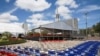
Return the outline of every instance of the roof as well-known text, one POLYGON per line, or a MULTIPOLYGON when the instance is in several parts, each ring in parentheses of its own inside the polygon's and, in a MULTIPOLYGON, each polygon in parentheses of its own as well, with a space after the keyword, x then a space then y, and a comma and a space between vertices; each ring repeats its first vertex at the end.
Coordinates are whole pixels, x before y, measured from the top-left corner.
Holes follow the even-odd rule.
POLYGON ((60 22, 56 22, 48 24, 43 25, 40 27, 46 28, 50 28, 63 30, 72 30, 72 28, 68 25, 62 21, 58 21, 60 22))
POLYGON ((14 24, 8 23, 10 24, 6 23, 0 23, 0 33, 5 32, 18 33, 24 33, 25 32, 23 28, 21 26, 14 24))
POLYGON ((59 21, 47 24, 43 25, 40 26, 43 28, 47 28, 54 29, 67 30, 72 30, 77 31, 78 29, 78 22, 76 20, 70 19, 69 20, 61 21, 59 21))

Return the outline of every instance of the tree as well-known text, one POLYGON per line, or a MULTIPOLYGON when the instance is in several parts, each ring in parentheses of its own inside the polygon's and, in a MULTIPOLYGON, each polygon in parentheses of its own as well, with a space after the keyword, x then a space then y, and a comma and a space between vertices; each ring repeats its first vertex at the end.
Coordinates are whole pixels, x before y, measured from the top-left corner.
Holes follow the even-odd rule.
POLYGON ((11 37, 12 34, 9 32, 6 32, 2 33, 2 36, 7 36, 7 38, 11 37))
POLYGON ((93 26, 93 28, 96 33, 100 33, 100 22, 98 23, 97 24, 93 26))

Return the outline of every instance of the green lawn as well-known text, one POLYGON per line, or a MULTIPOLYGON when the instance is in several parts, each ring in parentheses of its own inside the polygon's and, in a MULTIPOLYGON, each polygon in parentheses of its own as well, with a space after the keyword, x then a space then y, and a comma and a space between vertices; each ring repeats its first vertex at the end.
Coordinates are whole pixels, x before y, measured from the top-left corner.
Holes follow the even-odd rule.
POLYGON ((0 46, 7 45, 16 44, 25 43, 27 41, 25 39, 22 39, 18 40, 10 40, 4 41, 0 41, 0 46))

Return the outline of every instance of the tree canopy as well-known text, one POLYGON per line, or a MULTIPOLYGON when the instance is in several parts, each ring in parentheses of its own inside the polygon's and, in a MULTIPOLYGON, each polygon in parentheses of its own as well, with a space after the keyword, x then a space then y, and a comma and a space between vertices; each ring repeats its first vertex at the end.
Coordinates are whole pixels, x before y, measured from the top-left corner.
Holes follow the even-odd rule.
POLYGON ((96 33, 100 33, 100 22, 95 25, 93 25, 93 28, 96 33))

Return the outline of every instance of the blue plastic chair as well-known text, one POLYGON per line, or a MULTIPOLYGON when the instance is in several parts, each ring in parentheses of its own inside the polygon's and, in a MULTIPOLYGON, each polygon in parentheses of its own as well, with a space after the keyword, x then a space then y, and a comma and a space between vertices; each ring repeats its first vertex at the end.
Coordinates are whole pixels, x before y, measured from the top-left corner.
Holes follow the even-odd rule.
POLYGON ((35 55, 37 56, 41 56, 40 51, 39 49, 35 49, 35 55))
POLYGON ((58 51, 57 54, 57 56, 64 56, 65 52, 64 54, 64 51, 58 51))
POLYGON ((55 50, 49 50, 48 53, 49 56, 56 56, 56 54, 55 50))

